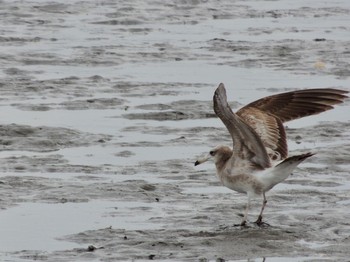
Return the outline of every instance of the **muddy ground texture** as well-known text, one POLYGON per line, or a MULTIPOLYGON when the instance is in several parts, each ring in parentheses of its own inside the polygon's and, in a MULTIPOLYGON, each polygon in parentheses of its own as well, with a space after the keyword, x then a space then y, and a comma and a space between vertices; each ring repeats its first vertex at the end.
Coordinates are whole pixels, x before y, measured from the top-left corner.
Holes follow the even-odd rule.
MULTIPOLYGON (((288 127, 287 132, 293 154, 307 151, 318 152, 280 186, 270 192, 264 219, 272 226, 261 228, 252 225, 248 228, 232 227, 241 220, 247 197, 221 187, 211 163, 196 169, 193 164, 197 157, 217 144, 232 144, 227 131, 213 113, 210 91, 206 98, 197 98, 206 90, 215 90, 216 84, 198 81, 192 82, 177 75, 178 81, 167 81, 156 73, 152 78, 152 66, 175 65, 173 70, 188 62, 233 69, 265 70, 276 75, 283 73, 293 77, 333 80, 337 84, 320 87, 335 87, 350 90, 350 41, 337 36, 350 33, 350 27, 341 21, 350 14, 350 7, 345 4, 318 6, 297 4, 290 6, 281 1, 266 1, 271 7, 262 8, 257 2, 176 1, 171 3, 152 1, 84 1, 67 3, 63 1, 0 1, 1 20, 0 35, 1 64, 0 93, 0 213, 28 203, 64 205, 68 203, 81 204, 98 200, 109 202, 113 208, 101 213, 101 217, 113 217, 127 221, 139 217, 135 225, 121 226, 117 223, 54 237, 62 241, 78 244, 82 247, 59 250, 36 249, 0 250, 8 260, 65 261, 107 261, 132 259, 191 260, 229 260, 283 257, 301 257, 306 261, 346 261, 350 255, 350 181, 349 173, 350 147, 349 100, 335 109, 339 117, 298 128, 288 127), (315 23, 329 19, 334 23, 322 31, 317 27, 284 23, 285 19, 315 23), (230 30, 221 26, 226 22, 251 24, 235 38, 230 30), (143 79, 136 69, 148 67, 143 79), (306 39, 295 37, 300 33, 312 36, 306 39), (199 31, 198 42, 192 34, 199 31), (206 28, 212 32, 205 35, 206 28)), ((263 83, 247 90, 242 86, 240 93, 247 103, 253 91, 266 95, 294 89, 276 76, 279 88, 263 83)), ((249 219, 255 221, 261 202, 260 198, 254 202, 249 219)), ((237 97, 230 97, 232 107, 236 109, 243 105, 237 97)), ((226 83, 229 90, 235 90, 233 83, 226 83)))

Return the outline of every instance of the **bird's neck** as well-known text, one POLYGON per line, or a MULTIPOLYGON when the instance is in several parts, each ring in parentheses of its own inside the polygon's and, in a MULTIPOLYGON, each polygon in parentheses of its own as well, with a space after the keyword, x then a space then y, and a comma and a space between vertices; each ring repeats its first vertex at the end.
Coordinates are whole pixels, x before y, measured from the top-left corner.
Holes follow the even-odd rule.
POLYGON ((217 161, 215 163, 217 171, 220 171, 224 169, 229 159, 231 158, 232 154, 232 150, 227 150, 221 154, 219 159, 217 159, 217 161))

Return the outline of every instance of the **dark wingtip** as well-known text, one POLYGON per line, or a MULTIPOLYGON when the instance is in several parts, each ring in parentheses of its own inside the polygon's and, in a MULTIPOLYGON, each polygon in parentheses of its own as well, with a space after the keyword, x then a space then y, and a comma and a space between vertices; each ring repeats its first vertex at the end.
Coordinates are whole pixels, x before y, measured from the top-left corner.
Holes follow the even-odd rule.
POLYGON ((298 161, 302 161, 316 154, 316 153, 315 153, 310 152, 306 153, 299 155, 291 157, 290 158, 290 159, 294 159, 293 158, 298 161))
POLYGON ((277 165, 278 166, 285 163, 290 162, 290 163, 295 162, 293 163, 298 162, 299 162, 299 163, 312 156, 316 154, 316 153, 315 153, 310 152, 306 153, 299 155, 292 156, 287 158, 277 165))
POLYGON ((224 84, 222 83, 220 83, 218 87, 219 88, 225 88, 224 84))
POLYGON ((300 160, 301 158, 302 160, 312 156, 316 154, 316 153, 309 152, 307 153, 306 153, 300 156, 300 160))
POLYGON ((213 98, 214 106, 214 112, 217 113, 217 108, 219 104, 222 104, 227 103, 226 91, 225 87, 223 83, 220 83, 216 90, 215 90, 213 98))
POLYGON ((215 93, 219 93, 223 91, 225 91, 225 87, 223 83, 220 83, 215 92, 215 93))
POLYGON ((194 164, 194 166, 196 166, 200 164, 201 163, 197 160, 194 164))

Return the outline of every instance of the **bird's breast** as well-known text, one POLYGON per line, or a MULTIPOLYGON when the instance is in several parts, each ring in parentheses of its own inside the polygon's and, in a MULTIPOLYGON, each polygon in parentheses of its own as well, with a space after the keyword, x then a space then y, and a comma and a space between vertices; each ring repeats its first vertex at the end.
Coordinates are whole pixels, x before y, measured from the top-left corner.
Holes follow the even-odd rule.
POLYGON ((244 174, 230 175, 226 174, 226 175, 220 177, 221 181, 222 181, 223 185, 237 192, 242 193, 249 193, 253 194, 258 195, 262 194, 263 190, 263 186, 261 182, 256 179, 255 177, 250 174, 244 174))

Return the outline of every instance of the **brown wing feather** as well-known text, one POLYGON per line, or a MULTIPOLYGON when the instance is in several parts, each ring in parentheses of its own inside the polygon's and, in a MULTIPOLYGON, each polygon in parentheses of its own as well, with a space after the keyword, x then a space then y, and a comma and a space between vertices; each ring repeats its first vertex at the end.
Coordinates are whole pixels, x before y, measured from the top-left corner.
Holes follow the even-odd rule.
POLYGON ((258 108, 263 111, 271 114, 279 118, 283 123, 295 119, 320 113, 332 109, 334 105, 342 103, 347 96, 345 95, 349 91, 327 88, 323 89, 309 89, 293 91, 270 96, 258 100, 247 105, 238 111, 243 111, 250 107, 258 108))
POLYGON ((231 135, 233 142, 233 156, 236 157, 238 156, 249 160, 255 164, 263 168, 266 168, 271 166, 270 160, 263 143, 258 135, 254 130, 254 129, 241 120, 240 117, 233 113, 230 107, 227 102, 226 90, 223 84, 220 84, 216 90, 214 94, 213 100, 214 106, 214 110, 216 114, 222 121, 225 125, 231 135))
POLYGON ((282 121, 278 118, 263 111, 257 108, 250 107, 236 113, 244 120, 244 121, 254 129, 261 139, 267 149, 270 159, 275 160, 280 160, 286 158, 288 155, 288 151, 285 130, 282 121))
POLYGON ((334 105, 342 103, 347 96, 345 95, 348 91, 327 88, 325 89, 310 89, 293 91, 270 96, 260 99, 245 106, 239 110, 236 114, 242 118, 246 122, 258 133, 262 140, 268 151, 271 149, 283 159, 287 157, 288 151, 285 130, 283 124, 285 122, 303 117, 313 115, 332 109, 334 105))

